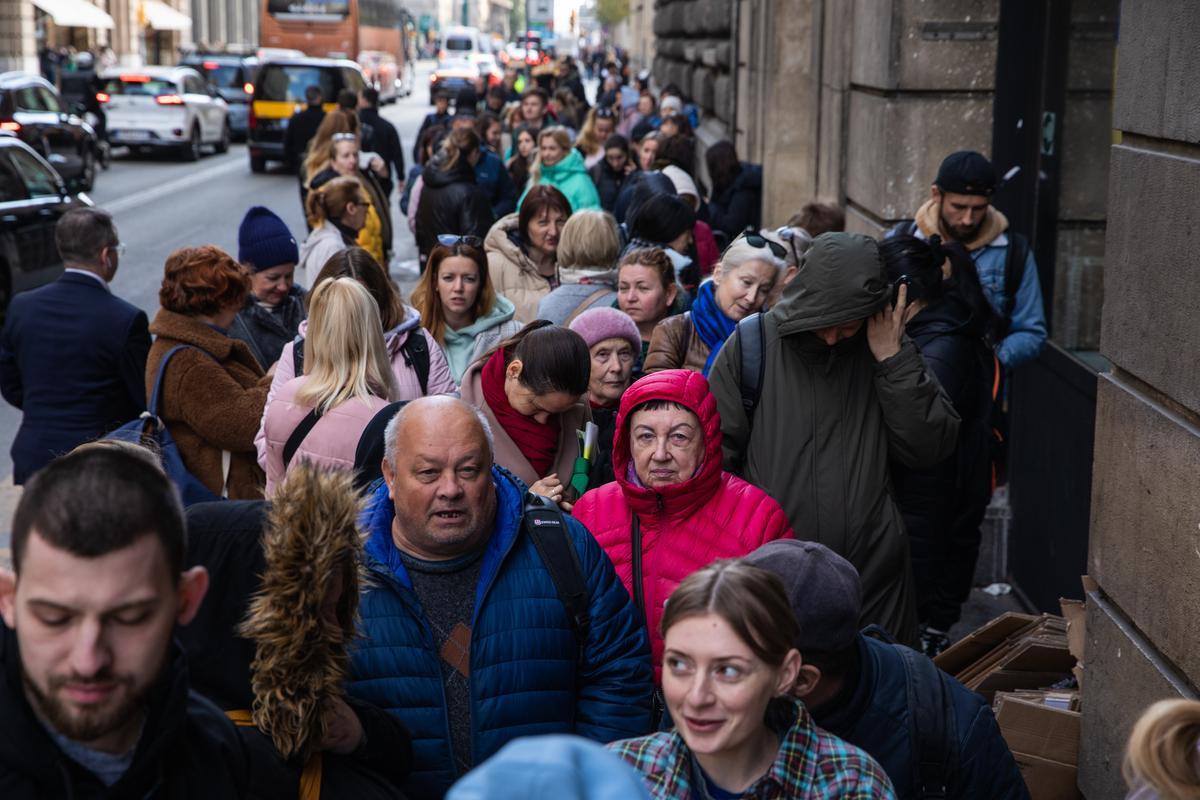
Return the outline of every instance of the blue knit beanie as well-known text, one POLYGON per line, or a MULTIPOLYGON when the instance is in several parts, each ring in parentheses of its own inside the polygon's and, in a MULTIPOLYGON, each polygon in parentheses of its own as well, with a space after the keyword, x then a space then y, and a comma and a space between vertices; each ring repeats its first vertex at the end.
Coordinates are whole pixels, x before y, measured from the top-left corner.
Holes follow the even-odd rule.
POLYGON ((255 206, 247 211, 239 227, 238 240, 238 261, 257 272, 284 264, 296 264, 299 260, 299 253, 296 241, 281 218, 265 207, 255 206))

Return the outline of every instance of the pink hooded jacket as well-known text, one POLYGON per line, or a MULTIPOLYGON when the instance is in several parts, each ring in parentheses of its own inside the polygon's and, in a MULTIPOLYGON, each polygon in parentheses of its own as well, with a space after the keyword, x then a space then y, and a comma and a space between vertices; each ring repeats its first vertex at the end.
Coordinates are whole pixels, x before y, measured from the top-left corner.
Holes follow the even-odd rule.
POLYGON ((632 517, 636 513, 640 522, 643 595, 657 678, 661 681, 662 639, 658 628, 665 600, 686 576, 716 560, 745 556, 767 541, 793 537, 792 529, 779 504, 764 491, 721 469, 722 439, 720 419, 706 379, 697 372, 675 369, 646 375, 627 390, 620 401, 612 455, 616 481, 584 494, 575 505, 573 515, 589 529, 613 562, 618 575, 634 597, 632 517), (666 400, 681 404, 698 416, 705 441, 704 457, 695 475, 681 483, 651 489, 632 480, 629 417, 634 407, 651 400, 666 400))

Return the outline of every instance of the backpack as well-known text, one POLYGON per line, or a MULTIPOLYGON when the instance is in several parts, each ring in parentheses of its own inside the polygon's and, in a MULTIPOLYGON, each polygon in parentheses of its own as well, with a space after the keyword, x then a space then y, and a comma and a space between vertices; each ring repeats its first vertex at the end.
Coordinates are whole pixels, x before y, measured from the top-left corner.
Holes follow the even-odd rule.
MULTIPOLYGON (((428 382, 430 371, 430 354, 426 338, 420 328, 411 330, 401 347, 401 351, 406 365, 416 371, 422 395, 426 395, 428 391, 428 382)), ((294 373, 297 377, 303 374, 304 354, 304 337, 297 334, 293 340, 293 361, 294 373)))
POLYGON ((765 325, 761 311, 745 317, 737 323, 738 345, 741 368, 739 385, 742 403, 748 424, 752 430, 754 414, 762 394, 764 384, 766 352, 765 343, 765 325))
POLYGON ((872 625, 863 631, 864 635, 887 643, 899 656, 905 669, 906 701, 909 711, 909 732, 913 755, 913 778, 914 796, 923 800, 934 800, 947 797, 947 789, 956 779, 960 764, 959 739, 953 704, 945 682, 947 676, 928 658, 905 646, 898 644, 880 626, 872 625))
MULTIPOLYGON (((167 365, 175 354, 191 345, 176 345, 166 352, 160 362, 147 409, 136 419, 121 426, 104 436, 105 440, 123 441, 142 446, 152 443, 159 456, 165 472, 179 490, 183 506, 187 507, 197 503, 227 499, 224 492, 219 496, 211 491, 187 469, 174 438, 158 414, 160 395, 167 365)), ((229 451, 222 451, 224 481, 227 486, 231 457, 229 451)))

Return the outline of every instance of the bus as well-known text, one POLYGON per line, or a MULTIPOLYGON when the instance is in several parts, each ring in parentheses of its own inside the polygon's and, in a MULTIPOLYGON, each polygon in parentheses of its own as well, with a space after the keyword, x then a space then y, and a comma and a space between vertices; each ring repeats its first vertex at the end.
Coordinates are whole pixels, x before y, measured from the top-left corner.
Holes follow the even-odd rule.
POLYGON ((401 76, 412 69, 409 48, 411 20, 402 7, 401 0, 263 0, 260 27, 260 46, 266 48, 285 48, 298 50, 308 56, 330 58, 345 58, 358 61, 364 51, 383 52, 394 56, 401 76))

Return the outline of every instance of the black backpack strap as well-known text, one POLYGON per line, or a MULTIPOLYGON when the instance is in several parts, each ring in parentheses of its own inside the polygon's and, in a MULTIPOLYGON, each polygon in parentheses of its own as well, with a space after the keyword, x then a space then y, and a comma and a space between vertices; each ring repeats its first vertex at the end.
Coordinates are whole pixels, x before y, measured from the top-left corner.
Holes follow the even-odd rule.
POLYGON ((1017 295, 1024 276, 1029 249, 1028 239, 1020 233, 1008 232, 1009 241, 1005 259, 1003 304, 998 322, 997 345, 1007 335, 1011 327, 1012 316, 1015 309, 1017 295))
POLYGON ((889 231, 886 238, 894 236, 914 236, 918 228, 916 221, 912 219, 899 220, 889 231))
POLYGON ((418 328, 410 331, 401 349, 406 365, 415 369, 418 379, 422 395, 426 395, 428 391, 428 381, 431 362, 428 343, 422 329, 418 328))
POLYGON ((746 317, 737 324, 739 353, 741 362, 741 373, 740 386, 742 403, 749 425, 753 427, 753 418, 763 390, 765 366, 765 326, 761 312, 746 317))
POLYGON ((577 642, 580 661, 586 646, 590 629, 590 596, 581 565, 566 529, 567 523, 562 511, 551 500, 528 492, 525 497, 523 526, 551 577, 571 624, 577 642))
POLYGON ((904 663, 915 774, 916 797, 926 800, 945 798, 959 767, 958 737, 952 702, 944 682, 943 673, 930 659, 904 646, 892 645, 904 663))
POLYGON ((299 447, 321 417, 318 410, 314 408, 302 420, 289 437, 284 446, 282 454, 283 465, 286 470, 299 447))
POLYGON ((293 349, 292 358, 295 378, 303 375, 304 355, 304 338, 298 334, 293 338, 293 349))

